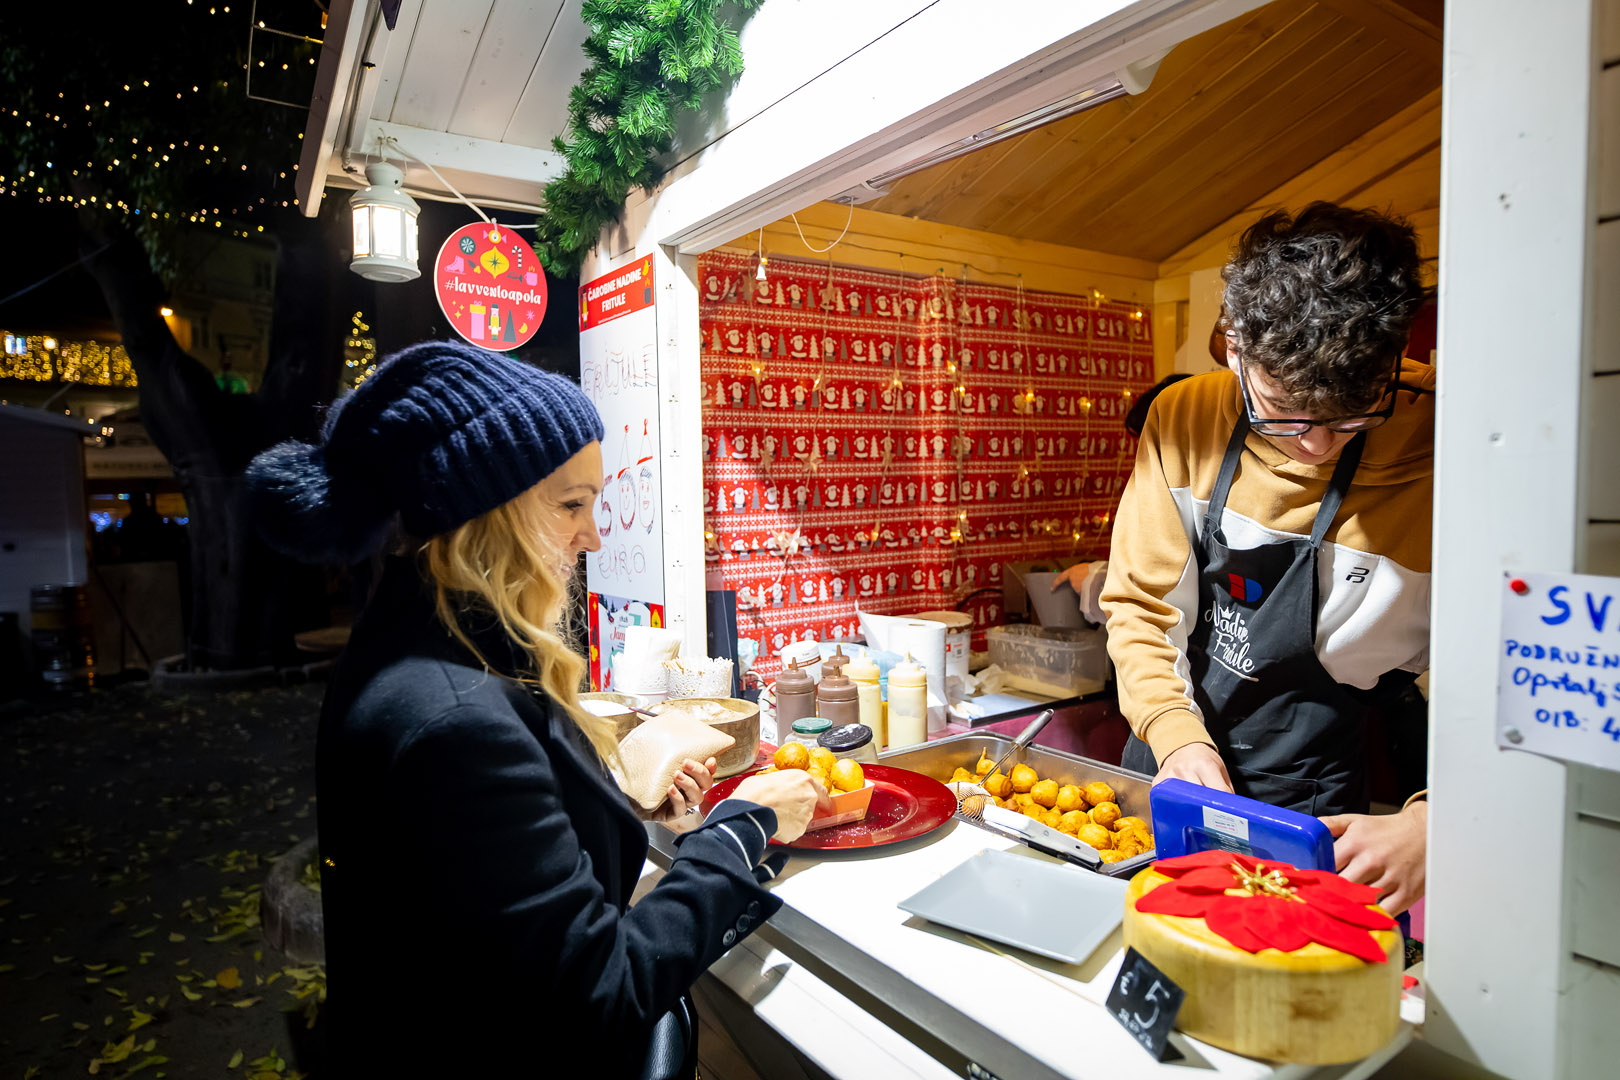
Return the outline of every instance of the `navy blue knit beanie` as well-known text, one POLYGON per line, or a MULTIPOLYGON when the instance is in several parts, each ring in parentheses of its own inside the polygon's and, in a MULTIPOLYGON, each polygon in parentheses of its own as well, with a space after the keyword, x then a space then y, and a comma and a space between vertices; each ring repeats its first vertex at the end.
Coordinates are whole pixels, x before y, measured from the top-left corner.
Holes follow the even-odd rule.
POLYGON ((604 428, 596 408, 575 383, 504 355, 453 340, 413 345, 384 360, 365 383, 336 402, 326 416, 319 446, 289 440, 259 454, 247 469, 252 514, 267 543, 284 553, 310 561, 353 562, 377 551, 386 540, 396 514, 407 532, 422 539, 445 533, 505 503, 541 481, 588 444, 603 439, 604 428))

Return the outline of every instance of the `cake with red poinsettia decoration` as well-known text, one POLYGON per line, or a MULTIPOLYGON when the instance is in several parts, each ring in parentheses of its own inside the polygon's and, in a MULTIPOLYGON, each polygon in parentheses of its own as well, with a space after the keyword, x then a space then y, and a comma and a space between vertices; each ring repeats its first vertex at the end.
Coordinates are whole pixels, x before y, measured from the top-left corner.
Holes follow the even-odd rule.
POLYGON ((1308 870, 1225 851, 1206 851, 1154 863, 1132 878, 1125 902, 1124 940, 1187 992, 1176 1026, 1193 1037, 1238 1053, 1299 1064, 1334 1064, 1362 1059, 1388 1043, 1398 1033, 1403 946, 1395 921, 1376 905, 1376 891, 1324 871, 1308 870))

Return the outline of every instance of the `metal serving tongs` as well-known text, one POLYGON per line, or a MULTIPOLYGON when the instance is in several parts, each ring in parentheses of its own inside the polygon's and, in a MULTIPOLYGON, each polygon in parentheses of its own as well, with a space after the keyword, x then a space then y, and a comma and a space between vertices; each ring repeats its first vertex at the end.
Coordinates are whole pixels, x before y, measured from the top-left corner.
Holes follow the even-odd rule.
MULTIPOLYGON (((988 792, 978 784, 959 783, 956 787, 958 798, 958 813, 978 826, 1060 858, 1095 870, 1102 865, 1098 851, 1077 839, 1021 814, 1006 810, 994 804, 988 792)), ((1052 718, 1054 710, 1045 710, 1022 732, 986 775, 998 774, 1004 765, 1027 746, 1052 718)))
MULTIPOLYGON (((1043 711, 1016 737, 1011 745, 984 776, 989 777, 1001 772, 1003 766, 1023 751, 1049 722, 1055 714, 1054 710, 1048 709, 1043 711)), ((958 812, 963 811, 966 799, 977 796, 989 797, 989 792, 979 784, 958 783, 955 788, 958 800, 958 812)))

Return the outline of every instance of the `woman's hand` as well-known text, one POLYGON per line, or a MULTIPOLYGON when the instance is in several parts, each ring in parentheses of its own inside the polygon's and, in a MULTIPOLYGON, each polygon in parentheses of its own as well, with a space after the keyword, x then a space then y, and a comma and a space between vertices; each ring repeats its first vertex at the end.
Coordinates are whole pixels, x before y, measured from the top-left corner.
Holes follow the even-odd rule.
POLYGON ((653 821, 668 822, 683 817, 689 810, 697 807, 714 782, 713 774, 717 767, 717 760, 711 756, 704 764, 688 758, 668 790, 667 799, 651 816, 653 821))
POLYGON ((1206 743, 1189 743, 1171 752, 1165 757, 1154 780, 1155 784, 1167 779, 1174 778, 1232 793, 1233 787, 1227 770, 1217 751, 1206 743))
POLYGON ((1334 847, 1336 867, 1341 875, 1352 882, 1372 885, 1380 894, 1379 904, 1392 915, 1404 911, 1424 895, 1426 884, 1426 840, 1427 802, 1419 800, 1397 814, 1383 815, 1337 815, 1320 818, 1336 839, 1334 847))
POLYGON ((1065 569, 1054 575, 1050 585, 1050 591, 1056 591, 1066 584, 1072 586, 1076 592, 1080 591, 1091 571, 1092 564, 1088 562, 1081 562, 1065 569))
POLYGON ((770 808, 777 816, 776 840, 787 844, 803 835, 818 808, 831 809, 830 795, 804 769, 783 769, 753 775, 744 779, 732 793, 736 798, 770 808))

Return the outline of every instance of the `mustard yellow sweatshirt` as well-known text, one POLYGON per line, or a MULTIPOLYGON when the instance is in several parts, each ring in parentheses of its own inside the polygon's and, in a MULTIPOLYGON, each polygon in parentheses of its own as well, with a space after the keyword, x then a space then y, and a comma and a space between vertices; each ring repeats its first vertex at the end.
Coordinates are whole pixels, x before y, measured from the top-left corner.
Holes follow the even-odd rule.
MULTIPOLYGON (((1159 761, 1183 745, 1211 741, 1189 680, 1188 631, 1198 616, 1197 568, 1189 539, 1199 533, 1225 448, 1242 407, 1237 378, 1223 369, 1172 384, 1155 399, 1144 427, 1133 471, 1116 514, 1108 573, 1101 597, 1122 710, 1135 733, 1147 742, 1159 761)), ((1404 362, 1395 411, 1386 423, 1368 434, 1363 458, 1318 558, 1319 603, 1315 650, 1325 669, 1341 683, 1366 689, 1391 670, 1424 671, 1428 662, 1435 370, 1409 359, 1404 362)), ((1335 464, 1308 465, 1294 461, 1251 432, 1220 524, 1230 547, 1241 549, 1308 535, 1335 464)))

